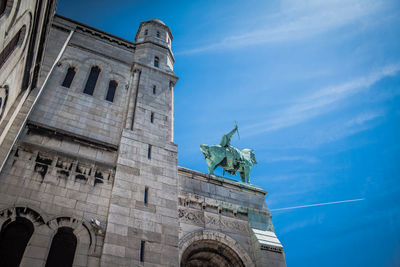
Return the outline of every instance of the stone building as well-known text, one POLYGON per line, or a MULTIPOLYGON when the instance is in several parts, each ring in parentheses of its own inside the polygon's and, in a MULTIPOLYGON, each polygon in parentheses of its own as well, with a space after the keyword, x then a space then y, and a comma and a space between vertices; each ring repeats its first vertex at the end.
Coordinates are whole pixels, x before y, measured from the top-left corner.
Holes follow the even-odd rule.
MULTIPOLYGON (((55 3, 51 1, 39 1, 46 15, 36 31, 22 30, 37 38, 34 52, 18 51, 24 43, 18 34, 17 48, 7 57, 2 57, 1 86, 8 89, 8 101, 1 124, 0 223, 0 266, 286 266, 282 246, 274 233, 270 214, 265 203, 266 191, 258 187, 177 166, 177 146, 174 142, 174 88, 178 78, 173 71, 174 57, 171 48, 173 37, 169 27, 157 19, 141 22, 134 43, 56 14, 51 21, 55 3), (25 61, 19 63, 18 56, 26 52, 25 61), (14 72, 10 71, 16 63, 19 69, 14 72), (24 80, 29 86, 19 91, 14 88, 24 88, 24 80), (3 74, 7 72, 11 73, 4 81, 3 74), (45 42, 47 47, 42 54, 42 47, 45 42)), ((9 24, 17 9, 35 1, 8 0, 1 16, 1 54, 10 41, 4 37, 3 25, 9 24)))

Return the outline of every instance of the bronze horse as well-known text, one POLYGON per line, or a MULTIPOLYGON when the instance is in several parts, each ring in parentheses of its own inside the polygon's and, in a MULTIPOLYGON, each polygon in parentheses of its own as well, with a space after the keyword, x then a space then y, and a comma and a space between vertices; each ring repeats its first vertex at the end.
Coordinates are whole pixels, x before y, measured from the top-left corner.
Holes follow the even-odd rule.
POLYGON ((249 175, 252 168, 257 162, 253 150, 249 149, 245 149, 239 150, 231 146, 225 147, 218 145, 209 146, 204 144, 200 145, 200 149, 204 155, 209 168, 208 167, 209 174, 213 174, 214 170, 219 166, 223 169, 224 172, 227 172, 232 175, 236 175, 236 171, 239 172, 242 182, 250 183, 250 177, 249 175))

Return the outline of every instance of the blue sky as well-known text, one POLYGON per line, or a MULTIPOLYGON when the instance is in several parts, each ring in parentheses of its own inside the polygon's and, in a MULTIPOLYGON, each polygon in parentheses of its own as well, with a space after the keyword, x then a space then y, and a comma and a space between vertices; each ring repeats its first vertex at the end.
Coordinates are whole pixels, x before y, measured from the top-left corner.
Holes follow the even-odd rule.
POLYGON ((175 141, 179 147, 179 165, 204 172, 208 169, 198 146, 203 143, 217 144, 222 135, 232 129, 237 119, 241 138, 236 135, 232 138, 232 144, 240 148, 254 148, 259 164, 252 171, 251 182, 268 190, 267 205, 272 210, 287 207, 362 198, 366 200, 361 201, 272 212, 276 233, 284 246, 288 266, 400 266, 400 132, 400 3, 396 1, 336 1, 332 0, 316 1, 130 1, 126 0, 96 1, 59 0, 57 12, 63 15, 127 39, 133 40, 140 22, 156 17, 164 21, 174 33, 173 48, 176 57, 175 70, 180 79, 175 89, 175 141))

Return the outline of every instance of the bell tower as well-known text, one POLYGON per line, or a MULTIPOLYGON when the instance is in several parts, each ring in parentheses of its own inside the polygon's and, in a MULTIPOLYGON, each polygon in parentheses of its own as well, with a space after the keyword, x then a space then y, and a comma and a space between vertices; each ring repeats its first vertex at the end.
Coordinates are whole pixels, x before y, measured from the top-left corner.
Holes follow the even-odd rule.
POLYGON ((154 58, 158 57, 159 61, 158 63, 160 68, 166 71, 173 71, 173 65, 175 60, 171 49, 171 45, 173 38, 172 34, 168 26, 167 26, 160 20, 155 18, 148 21, 142 22, 139 27, 138 31, 135 37, 135 41, 137 44, 136 49, 135 58, 138 62, 155 66, 154 58))
POLYGON ((178 233, 178 201, 177 146, 173 143, 174 105, 174 86, 178 78, 173 71, 174 58, 171 49, 172 34, 169 28, 161 21, 157 19, 152 19, 141 23, 135 38, 135 47, 131 69, 131 82, 129 88, 125 126, 122 131, 117 162, 114 186, 112 190, 111 202, 102 260, 102 266, 114 266, 115 261, 123 262, 127 266, 136 266, 150 264, 154 266, 179 266, 178 233))

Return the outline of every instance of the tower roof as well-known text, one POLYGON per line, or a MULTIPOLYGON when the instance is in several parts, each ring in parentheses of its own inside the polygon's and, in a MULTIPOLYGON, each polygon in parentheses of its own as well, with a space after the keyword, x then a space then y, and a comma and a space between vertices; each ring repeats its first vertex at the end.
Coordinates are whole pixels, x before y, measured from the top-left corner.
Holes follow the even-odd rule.
POLYGON ((164 25, 165 25, 165 23, 159 19, 158 18, 154 18, 148 21, 151 21, 156 22, 161 24, 164 25))
POLYGON ((171 32, 169 28, 164 22, 157 18, 153 18, 153 19, 148 20, 140 23, 140 25, 135 37, 135 42, 137 42, 137 40, 138 36, 141 31, 141 27, 142 28, 144 24, 153 23, 155 23, 159 25, 167 30, 170 36, 171 42, 173 39, 173 37, 171 32))

